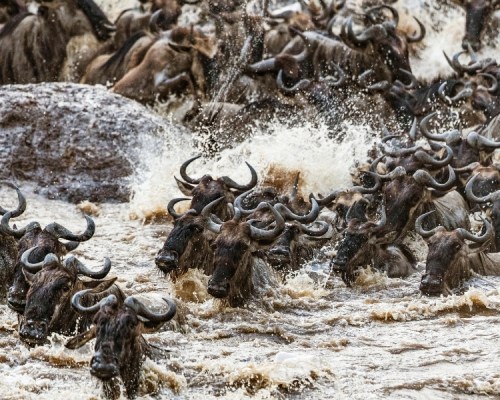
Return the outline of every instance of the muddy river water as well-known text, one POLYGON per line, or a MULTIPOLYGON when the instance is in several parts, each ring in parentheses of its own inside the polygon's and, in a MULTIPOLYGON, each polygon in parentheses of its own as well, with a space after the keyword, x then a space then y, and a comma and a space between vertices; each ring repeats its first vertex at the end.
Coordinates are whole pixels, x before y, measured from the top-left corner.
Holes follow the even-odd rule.
MULTIPOLYGON (((73 253, 86 264, 97 267, 106 255, 113 262, 112 273, 126 293, 138 295, 154 307, 160 305, 162 296, 174 297, 178 302, 179 318, 174 324, 146 337, 149 342, 165 350, 163 357, 145 362, 140 393, 141 399, 420 399, 500 398, 500 278, 475 279, 463 293, 441 298, 422 297, 418 289, 426 251, 425 244, 416 238, 410 239, 419 258, 419 270, 407 279, 391 279, 368 270, 361 275, 352 289, 347 288, 339 277, 328 272, 328 257, 333 248, 326 247, 321 258, 305 265, 302 271, 242 308, 228 308, 206 293, 207 277, 193 271, 175 284, 158 272, 153 260, 172 226, 168 221, 144 222, 164 212, 169 198, 180 196, 173 179, 182 161, 197 152, 197 143, 189 134, 176 132, 174 137, 165 137, 165 149, 151 149, 146 142, 143 149, 149 167, 135 172, 134 195, 129 203, 78 206, 33 195, 33 187, 21 186, 27 197, 28 209, 15 223, 36 220, 43 224, 58 221, 74 231, 81 231, 85 225, 82 211, 94 213, 96 235, 73 253)), ((331 188, 348 186, 350 168, 356 160, 363 160, 372 140, 369 125, 356 121, 345 121, 345 138, 341 144, 330 141, 326 128, 305 121, 294 129, 276 127, 270 135, 260 135, 258 131, 249 139, 222 152, 215 161, 197 161, 197 170, 218 175, 229 174, 235 179, 248 180, 248 171, 243 161, 247 160, 258 170, 260 178, 273 179, 283 171, 302 171, 303 192, 328 192, 331 188)), ((0 399, 95 399, 100 397, 100 383, 90 376, 88 364, 93 352, 93 341, 76 351, 64 348, 66 337, 54 334, 45 346, 28 348, 19 341, 16 315, 4 304, 0 304, 0 399)), ((440 50, 452 52, 459 49, 464 22, 463 12, 457 9, 441 22, 440 29, 431 30, 418 56, 413 56, 412 65, 418 78, 430 72, 436 75, 447 69, 440 50), (446 39, 438 33, 448 33, 446 39)), ((17 200, 11 190, 0 188, 0 204, 7 208, 17 200)), ((432 10, 432 2, 408 0, 400 7, 408 9, 424 4, 432 10)), ((433 23, 423 10, 415 12, 429 25, 433 23)), ((498 54, 498 47, 486 47, 484 54, 498 54)))

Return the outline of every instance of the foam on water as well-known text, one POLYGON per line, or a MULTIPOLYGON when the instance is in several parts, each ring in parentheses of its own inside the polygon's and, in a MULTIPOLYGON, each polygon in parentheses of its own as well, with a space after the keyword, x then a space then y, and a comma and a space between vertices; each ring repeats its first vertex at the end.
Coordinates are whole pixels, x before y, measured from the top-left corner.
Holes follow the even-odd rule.
MULTIPOLYGON (((221 151, 214 159, 203 158, 195 161, 188 169, 189 176, 200 177, 205 174, 211 174, 214 178, 226 175, 238 182, 249 182, 250 174, 245 162, 249 162, 256 170, 259 176, 259 181, 271 181, 285 177, 291 187, 295 174, 300 171, 302 184, 301 191, 307 196, 310 192, 326 194, 336 188, 350 186, 350 172, 356 161, 366 159, 366 155, 373 143, 373 131, 366 125, 344 125, 344 139, 340 143, 329 138, 328 128, 324 125, 313 124, 305 121, 302 125, 290 128, 277 123, 273 125, 269 134, 255 131, 251 137, 232 147, 221 151)), ((179 176, 179 167, 188 158, 198 153, 187 134, 172 131, 165 133, 165 143, 162 149, 154 149, 145 162, 145 169, 138 172, 134 189, 134 195, 130 203, 131 216, 146 220, 151 214, 165 211, 169 199, 182 196, 174 180, 174 175, 179 176)))

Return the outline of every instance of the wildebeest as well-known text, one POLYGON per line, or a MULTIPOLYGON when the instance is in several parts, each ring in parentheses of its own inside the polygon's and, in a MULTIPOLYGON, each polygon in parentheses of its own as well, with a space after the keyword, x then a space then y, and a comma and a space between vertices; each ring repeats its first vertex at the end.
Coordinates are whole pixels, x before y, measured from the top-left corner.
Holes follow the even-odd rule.
POLYGON ((71 38, 92 31, 92 27, 88 19, 73 0, 67 1, 55 0, 48 3, 44 3, 38 7, 37 14, 25 13, 18 14, 6 23, 0 32, 0 58, 2 62, 0 66, 0 84, 13 84, 34 83, 48 81, 59 81, 62 68, 67 54, 66 47, 71 38))
POLYGON ((93 357, 90 362, 90 373, 103 382, 103 391, 106 398, 111 399, 118 399, 120 395, 120 388, 117 378, 120 377, 126 389, 127 398, 134 398, 138 393, 141 368, 145 358, 150 352, 150 347, 141 333, 151 332, 160 328, 162 324, 172 319, 176 312, 176 306, 174 302, 164 298, 168 307, 167 311, 160 313, 154 313, 148 309, 137 299, 131 296, 121 300, 114 295, 110 295, 93 305, 89 306, 82 305, 82 298, 91 291, 87 289, 74 294, 71 301, 74 310, 87 318, 93 315, 93 323, 89 330, 72 339, 65 346, 72 349, 80 347, 92 339, 96 338, 93 357))
POLYGON ((62 264, 54 254, 47 254, 42 262, 34 263, 29 262, 30 254, 38 248, 34 247, 22 254, 21 261, 23 268, 23 273, 30 286, 26 296, 26 304, 23 315, 20 319, 19 332, 21 340, 30 345, 36 345, 43 344, 50 333, 55 332, 66 334, 80 333, 90 326, 91 318, 83 319, 71 309, 71 296, 82 289, 89 289, 89 301, 92 297, 90 294, 99 299, 112 293, 116 296, 124 298, 117 286, 113 286, 116 278, 104 280, 111 268, 111 261, 106 258, 102 269, 98 271, 92 271, 74 257, 68 257, 62 264), (92 278, 92 280, 81 280, 80 276, 92 278))
POLYGON ((221 224, 214 222, 208 228, 218 234, 214 244, 214 271, 208 283, 208 293, 217 298, 226 298, 230 306, 235 307, 241 305, 259 291, 261 285, 266 285, 272 279, 271 272, 261 260, 257 260, 253 253, 262 248, 266 247, 282 233, 285 227, 285 221, 278 211, 272 206, 267 204, 275 219, 275 226, 269 230, 260 229, 252 225, 252 221, 242 220, 240 211, 236 208, 234 218, 221 224))
POLYGON ((497 148, 500 148, 500 143, 490 139, 474 131, 468 133, 466 137, 462 137, 461 133, 457 130, 441 133, 430 133, 428 125, 429 121, 438 114, 434 112, 423 118, 420 124, 421 131, 427 139, 437 141, 444 141, 453 151, 453 158, 449 164, 455 168, 464 167, 474 162, 484 161, 484 154, 489 155, 497 148))
POLYGON ((13 215, 9 210, 2 218, 0 224, 0 232, 4 235, 12 237, 18 240, 18 250, 12 278, 8 283, 9 287, 7 298, 8 305, 13 310, 19 313, 23 313, 28 285, 22 271, 22 266, 20 262, 21 257, 24 252, 33 247, 37 248, 32 252, 29 260, 34 263, 42 261, 46 255, 52 253, 60 257, 73 250, 82 242, 90 239, 93 235, 95 231, 95 225, 91 217, 85 216, 87 226, 84 232, 80 234, 75 234, 56 222, 47 225, 43 230, 38 222, 33 222, 22 228, 18 229, 9 227, 9 222, 13 215), (69 241, 64 243, 58 239, 64 239, 69 241))
POLYGON ((170 275, 171 279, 175 281, 178 277, 186 273, 189 268, 196 268, 201 270, 207 275, 211 275, 213 271, 213 252, 211 248, 211 244, 215 238, 215 234, 207 228, 211 221, 211 215, 214 208, 219 204, 225 204, 224 197, 220 197, 206 205, 199 214, 193 207, 181 215, 175 212, 174 206, 177 202, 190 199, 172 199, 167 207, 170 214, 174 219, 174 226, 167 238, 162 248, 158 253, 155 259, 156 266, 164 273, 170 275))
POLYGON ((434 209, 439 210, 434 216, 433 226, 440 224, 450 229, 458 227, 469 228, 469 222, 466 202, 458 192, 452 190, 456 177, 453 169, 448 164, 448 178, 445 183, 438 183, 426 170, 420 169, 411 175, 407 175, 404 167, 400 166, 386 175, 379 175, 381 179, 389 180, 383 190, 383 194, 386 206, 387 222, 379 233, 394 236, 392 240, 401 240, 409 230, 413 228, 416 217, 423 212, 434 209), (443 196, 439 196, 445 191, 449 191, 443 196))
POLYGON ((388 244, 386 239, 379 233, 384 227, 387 222, 384 205, 382 205, 381 218, 379 222, 368 221, 364 214, 356 215, 349 219, 347 227, 344 231, 335 256, 331 262, 332 269, 341 273, 342 280, 348 287, 355 281, 357 269, 369 265, 380 271, 386 272, 388 277, 404 277, 408 276, 415 271, 416 259, 410 250, 403 244, 388 244))
POLYGON ((484 248, 493 238, 493 227, 487 220, 481 217, 486 228, 484 234, 477 236, 464 229, 460 228, 448 232, 444 227, 440 226, 427 231, 422 227, 423 221, 432 211, 418 217, 415 223, 416 232, 426 239, 429 249, 426 262, 426 270, 421 280, 420 289, 422 293, 431 296, 448 295, 462 283, 472 277, 473 273, 484 275, 500 275, 500 253, 484 253, 484 248), (472 246, 467 244, 466 240, 473 242, 472 246))
MULTIPOLYGON (((421 31, 418 35, 406 38, 396 31, 399 20, 398 12, 390 6, 384 5, 371 8, 365 12, 371 25, 359 34, 354 33, 351 17, 343 24, 341 36, 343 41, 313 31, 297 32, 297 36, 283 49, 282 54, 291 54, 298 55, 305 51, 308 61, 301 64, 306 68, 312 68, 311 72, 305 74, 307 78, 329 76, 336 72, 336 66, 349 75, 360 76, 364 71, 372 69, 375 73, 375 79, 393 81, 397 79, 406 79, 407 77, 404 71, 411 71, 408 53, 408 43, 421 40, 426 34, 422 24, 417 20, 421 31), (383 9, 388 9, 392 15, 392 20, 379 23, 374 14, 383 9)), ((259 70, 256 64, 252 69, 259 70)))
MULTIPOLYGON (((494 251, 500 252, 500 189, 494 191, 492 190, 488 193, 482 196, 476 195, 473 190, 474 184, 478 177, 478 174, 477 174, 470 178, 467 184, 465 189, 467 196, 469 200, 479 204, 487 203, 491 203, 491 218, 495 234, 494 247, 494 251)), ((497 180, 496 184, 497 188, 499 184, 497 180)), ((498 173, 498 169, 496 172, 498 173)))
MULTIPOLYGON (((5 297, 9 283, 12 279, 12 275, 15 267, 18 250, 18 245, 17 241, 14 237, 4 234, 0 229, 0 298, 2 302, 5 297)), ((15 210, 8 211, 0 206, 0 215, 4 215, 9 211, 12 218, 20 216, 26 210, 26 201, 19 188, 10 182, 4 181, 0 181, 0 184, 7 186, 16 190, 18 198, 18 204, 15 210)))
POLYGON ((486 19, 493 9, 492 5, 493 1, 489 0, 453 0, 457 3, 465 7, 466 17, 465 34, 463 39, 462 46, 465 50, 469 44, 474 50, 479 50, 481 46, 481 34, 482 34, 486 19))

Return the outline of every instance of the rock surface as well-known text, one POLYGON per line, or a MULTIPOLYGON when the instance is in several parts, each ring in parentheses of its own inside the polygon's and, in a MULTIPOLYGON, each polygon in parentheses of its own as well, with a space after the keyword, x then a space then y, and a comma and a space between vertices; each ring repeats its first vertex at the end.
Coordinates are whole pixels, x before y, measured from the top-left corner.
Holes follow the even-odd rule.
POLYGON ((122 202, 129 200, 131 179, 141 162, 141 146, 147 141, 160 141, 160 134, 166 130, 176 128, 138 103, 112 93, 100 87, 62 83, 50 83, 35 85, 14 85, 0 86, 0 179, 30 181, 37 185, 36 191, 49 197, 74 202, 86 200, 97 202, 109 201, 122 202))

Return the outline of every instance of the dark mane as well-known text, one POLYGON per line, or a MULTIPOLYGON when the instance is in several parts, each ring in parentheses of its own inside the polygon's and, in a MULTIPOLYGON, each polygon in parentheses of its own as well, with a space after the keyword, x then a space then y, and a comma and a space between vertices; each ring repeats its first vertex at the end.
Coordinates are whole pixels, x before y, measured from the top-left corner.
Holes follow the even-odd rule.
POLYGON ((103 72, 107 70, 114 65, 118 64, 118 65, 122 63, 126 55, 138 40, 146 35, 145 31, 141 31, 136 33, 127 39, 121 48, 112 55, 99 69, 103 72))
POLYGON ((17 27, 26 17, 34 15, 34 14, 28 12, 24 12, 19 14, 18 14, 11 18, 3 27, 0 31, 0 38, 2 38, 11 34, 17 27))

